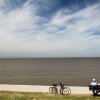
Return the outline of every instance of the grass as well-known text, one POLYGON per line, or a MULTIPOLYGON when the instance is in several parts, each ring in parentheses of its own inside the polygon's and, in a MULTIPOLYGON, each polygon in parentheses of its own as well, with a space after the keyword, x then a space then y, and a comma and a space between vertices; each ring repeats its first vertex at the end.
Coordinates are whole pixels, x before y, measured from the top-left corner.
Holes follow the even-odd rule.
POLYGON ((0 92, 0 100, 100 100, 100 97, 94 97, 91 95, 72 95, 68 96, 66 95, 60 96, 62 95, 57 95, 45 93, 27 93, 13 92, 0 92))

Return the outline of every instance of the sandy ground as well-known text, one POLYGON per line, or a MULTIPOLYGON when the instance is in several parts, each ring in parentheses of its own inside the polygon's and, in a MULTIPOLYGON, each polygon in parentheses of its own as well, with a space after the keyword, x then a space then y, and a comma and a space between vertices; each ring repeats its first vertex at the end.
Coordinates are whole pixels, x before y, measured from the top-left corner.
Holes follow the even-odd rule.
MULTIPOLYGON (((44 92, 49 93, 49 87, 51 86, 34 85, 12 85, 4 84, 0 84, 0 91, 11 91, 24 92, 44 92)), ((88 87, 84 87, 72 86, 67 86, 71 88, 71 94, 92 94, 91 90, 90 92, 88 87)), ((59 88, 59 87, 58 86, 58 88, 59 88)))

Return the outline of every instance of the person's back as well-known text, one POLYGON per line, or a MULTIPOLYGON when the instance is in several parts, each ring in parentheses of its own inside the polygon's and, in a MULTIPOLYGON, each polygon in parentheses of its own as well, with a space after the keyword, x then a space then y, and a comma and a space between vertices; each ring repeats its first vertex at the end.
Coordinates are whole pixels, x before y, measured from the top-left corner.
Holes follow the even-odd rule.
POLYGON ((97 85, 97 82, 91 82, 90 85, 95 86, 97 85))
POLYGON ((93 95, 97 94, 97 90, 98 86, 96 81, 94 80, 96 79, 92 79, 92 82, 90 83, 89 90, 91 91, 92 89, 93 95))
POLYGON ((97 84, 97 82, 95 80, 94 78, 90 84, 92 86, 96 86, 97 84))

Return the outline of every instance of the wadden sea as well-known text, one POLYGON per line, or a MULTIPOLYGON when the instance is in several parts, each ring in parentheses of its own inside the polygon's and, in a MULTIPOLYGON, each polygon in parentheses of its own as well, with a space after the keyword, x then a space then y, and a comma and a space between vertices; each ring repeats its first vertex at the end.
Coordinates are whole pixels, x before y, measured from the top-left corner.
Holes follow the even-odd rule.
POLYGON ((61 81, 62 81, 66 84, 64 85, 73 86, 71 85, 78 86, 88 86, 93 77, 94 78, 99 82, 100 82, 100 58, 0 58, 0 84, 15 84, 32 85, 50 85, 53 83, 57 83, 61 81))

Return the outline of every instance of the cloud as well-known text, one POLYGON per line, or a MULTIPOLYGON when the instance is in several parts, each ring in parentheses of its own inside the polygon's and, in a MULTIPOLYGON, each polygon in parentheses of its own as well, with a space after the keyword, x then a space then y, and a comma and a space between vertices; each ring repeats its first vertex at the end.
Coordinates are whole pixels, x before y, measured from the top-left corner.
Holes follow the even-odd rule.
MULTIPOLYGON (((40 1, 38 0, 38 2, 33 2, 31 5, 32 0, 27 0, 29 1, 25 2, 22 6, 5 13, 5 9, 0 9, 0 53, 1 57, 59 57, 86 56, 100 56, 100 34, 99 36, 100 28, 100 22, 99 24, 100 18, 100 13, 99 15, 100 7, 99 9, 100 4, 96 4, 77 11, 77 12, 72 13, 68 13, 72 11, 71 10, 67 8, 60 9, 60 10, 56 12, 54 16, 53 15, 51 19, 48 19, 48 17, 44 17, 37 14, 40 8, 41 3, 44 4, 41 2, 39 6, 40 1), (98 32, 98 36, 96 33, 94 32, 98 32)), ((2 0, 2 2, 0 2, 0 6, 2 4, 6 6, 4 1, 2 0)), ((53 5, 46 1, 46 2, 49 6, 53 5)), ((44 9, 47 9, 48 6, 45 6, 44 9)), ((41 11, 44 13, 46 12, 41 11)))
POLYGON ((5 0, 0 0, 0 6, 3 5, 5 0))

